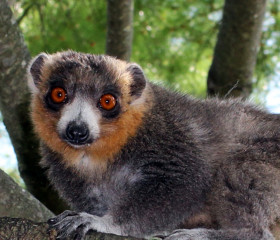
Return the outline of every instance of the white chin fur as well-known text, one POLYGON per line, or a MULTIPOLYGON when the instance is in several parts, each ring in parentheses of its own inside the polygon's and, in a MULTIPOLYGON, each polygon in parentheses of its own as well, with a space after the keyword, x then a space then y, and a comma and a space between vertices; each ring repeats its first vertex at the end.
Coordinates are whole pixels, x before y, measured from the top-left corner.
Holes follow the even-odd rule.
POLYGON ((72 147, 76 149, 82 149, 86 147, 89 147, 91 144, 90 143, 86 144, 78 145, 72 144, 67 142, 67 144, 68 144, 72 147))

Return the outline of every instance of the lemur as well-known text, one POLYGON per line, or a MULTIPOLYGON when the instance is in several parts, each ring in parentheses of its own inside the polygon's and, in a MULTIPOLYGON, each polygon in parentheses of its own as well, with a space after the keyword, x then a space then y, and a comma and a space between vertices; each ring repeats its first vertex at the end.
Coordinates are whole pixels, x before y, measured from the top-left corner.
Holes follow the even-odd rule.
POLYGON ((31 114, 35 130, 41 141, 42 166, 46 169, 49 179, 62 198, 70 204, 71 208, 48 221, 51 228, 56 229, 58 239, 69 237, 81 240, 91 230, 119 235, 146 238, 153 236, 160 236, 166 240, 265 240, 274 239, 271 229, 275 226, 280 213, 280 116, 269 113, 249 103, 238 100, 220 100, 216 98, 199 100, 184 94, 172 91, 148 81, 139 65, 119 60, 113 57, 68 51, 51 54, 42 53, 34 58, 28 68, 28 83, 32 93, 32 109, 31 114))

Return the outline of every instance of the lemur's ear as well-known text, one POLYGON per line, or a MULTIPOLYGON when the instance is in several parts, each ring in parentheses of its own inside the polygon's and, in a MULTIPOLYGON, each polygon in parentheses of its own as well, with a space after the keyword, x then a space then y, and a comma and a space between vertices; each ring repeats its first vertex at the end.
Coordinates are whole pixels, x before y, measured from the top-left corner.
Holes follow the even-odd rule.
POLYGON ((130 94, 136 99, 140 97, 146 85, 146 79, 142 69, 140 66, 134 63, 131 63, 127 69, 130 73, 132 77, 133 80, 130 86, 130 94))
POLYGON ((42 67, 44 64, 46 59, 48 59, 48 55, 44 53, 42 53, 33 58, 29 66, 28 71, 29 78, 28 80, 29 86, 32 91, 36 91, 39 84, 41 80, 40 78, 41 76, 41 71, 42 67))

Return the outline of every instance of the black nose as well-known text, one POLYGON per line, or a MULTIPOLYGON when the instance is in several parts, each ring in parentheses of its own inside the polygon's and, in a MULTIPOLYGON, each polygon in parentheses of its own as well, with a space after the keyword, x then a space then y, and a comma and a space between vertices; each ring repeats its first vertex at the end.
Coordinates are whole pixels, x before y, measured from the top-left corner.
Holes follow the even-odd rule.
POLYGON ((89 138, 89 131, 86 125, 84 124, 78 124, 74 122, 72 122, 67 126, 66 133, 66 140, 70 142, 71 143, 80 145, 83 144, 87 143, 87 141, 89 138))

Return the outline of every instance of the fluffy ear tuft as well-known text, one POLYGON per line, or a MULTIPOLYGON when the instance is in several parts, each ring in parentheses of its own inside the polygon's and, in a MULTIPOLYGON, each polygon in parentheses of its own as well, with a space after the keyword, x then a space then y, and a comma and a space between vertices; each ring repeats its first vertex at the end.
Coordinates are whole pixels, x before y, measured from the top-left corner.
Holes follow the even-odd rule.
POLYGON ((136 99, 140 97, 146 85, 146 79, 142 69, 138 64, 133 63, 129 65, 129 66, 127 69, 130 73, 132 77, 133 80, 130 86, 130 93, 133 98, 136 99))
POLYGON ((46 59, 48 59, 48 55, 44 53, 42 53, 33 58, 30 64, 28 69, 29 81, 29 86, 33 91, 36 90, 41 80, 41 71, 42 67, 44 64, 46 59))

